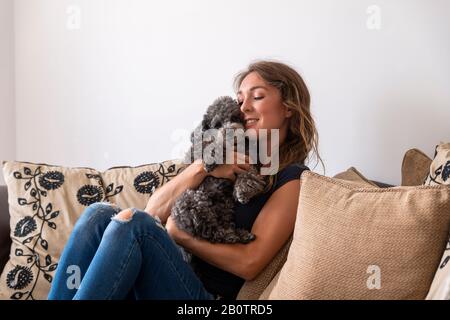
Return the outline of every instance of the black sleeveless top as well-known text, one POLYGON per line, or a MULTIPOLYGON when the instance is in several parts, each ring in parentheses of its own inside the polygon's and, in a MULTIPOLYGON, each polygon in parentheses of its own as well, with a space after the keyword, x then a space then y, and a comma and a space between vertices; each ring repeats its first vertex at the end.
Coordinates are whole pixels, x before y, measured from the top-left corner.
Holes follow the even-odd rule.
MULTIPOLYGON (((276 174, 277 176, 275 182, 272 187, 268 192, 257 196, 250 200, 247 204, 243 204, 236 202, 234 217, 237 228, 242 228, 251 231, 254 222, 266 202, 275 191, 289 181, 300 178, 301 173, 305 170, 309 170, 308 166, 296 163, 288 166, 276 174)), ((214 295, 218 295, 226 299, 235 299, 245 280, 233 274, 211 265, 197 257, 193 255, 191 264, 194 270, 208 291, 214 295)))

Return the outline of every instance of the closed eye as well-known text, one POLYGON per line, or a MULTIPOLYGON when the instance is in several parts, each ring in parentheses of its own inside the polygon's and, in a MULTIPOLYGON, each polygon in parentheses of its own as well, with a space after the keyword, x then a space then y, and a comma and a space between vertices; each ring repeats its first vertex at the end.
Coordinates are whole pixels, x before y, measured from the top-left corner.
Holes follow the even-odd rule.
MULTIPOLYGON (((254 97, 254 100, 260 100, 264 98, 265 97, 254 97)), ((238 101, 238 105, 241 106, 243 103, 243 101, 238 101)))

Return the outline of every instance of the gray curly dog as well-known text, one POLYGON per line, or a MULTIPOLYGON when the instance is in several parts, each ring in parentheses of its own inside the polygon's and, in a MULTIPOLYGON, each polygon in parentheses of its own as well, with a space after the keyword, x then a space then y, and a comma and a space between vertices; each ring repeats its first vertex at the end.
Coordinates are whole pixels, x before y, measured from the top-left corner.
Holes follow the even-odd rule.
MULTIPOLYGON (((187 232, 195 237, 207 240, 213 243, 247 243, 255 239, 255 235, 246 230, 236 228, 233 216, 236 201, 245 204, 253 197, 263 192, 267 183, 266 176, 259 175, 260 163, 251 166, 246 173, 238 174, 234 183, 229 179, 207 176, 195 190, 188 189, 177 198, 171 210, 171 215, 178 228, 187 232)), ((211 172, 220 164, 225 162, 225 153, 226 143, 224 143, 226 129, 242 129, 235 132, 244 132, 244 122, 241 117, 239 105, 233 98, 226 96, 217 99, 208 108, 202 122, 191 134, 191 146, 185 157, 185 163, 190 163, 199 158, 203 158, 204 167, 207 172, 211 172), (203 134, 209 129, 218 129, 212 139, 205 139, 203 134), (222 163, 217 163, 215 155, 216 146, 218 150, 223 150, 222 163), (193 146, 195 141, 200 141, 203 152, 198 153, 193 146), (219 146, 212 144, 221 144, 219 146)), ((246 144, 246 153, 248 154, 247 142, 246 144)))

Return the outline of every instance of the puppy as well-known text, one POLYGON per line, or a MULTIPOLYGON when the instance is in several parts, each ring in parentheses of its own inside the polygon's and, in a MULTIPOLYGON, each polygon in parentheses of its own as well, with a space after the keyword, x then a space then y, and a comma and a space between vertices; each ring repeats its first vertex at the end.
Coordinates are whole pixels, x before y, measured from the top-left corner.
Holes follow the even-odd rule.
MULTIPOLYGON (((233 217, 235 202, 246 203, 255 196, 262 193, 267 183, 266 177, 259 175, 260 164, 254 164, 246 173, 238 174, 235 183, 228 179, 207 176, 196 190, 189 189, 179 196, 172 208, 171 215, 178 228, 191 234, 195 237, 201 238, 214 243, 247 243, 255 239, 255 235, 246 230, 236 228, 233 217)), ((232 98, 225 96, 217 99, 208 108, 201 123, 191 134, 191 146, 184 159, 187 164, 199 158, 203 159, 204 167, 207 172, 211 172, 219 165, 225 162, 227 144, 234 145, 234 138, 230 141, 225 134, 226 129, 239 129, 241 135, 244 131, 244 124, 238 103, 232 98), (202 148, 199 153, 194 147, 200 140, 202 148), (211 129, 217 129, 205 138, 204 133, 211 133, 211 129), (222 154, 216 155, 216 150, 222 151, 222 154)))

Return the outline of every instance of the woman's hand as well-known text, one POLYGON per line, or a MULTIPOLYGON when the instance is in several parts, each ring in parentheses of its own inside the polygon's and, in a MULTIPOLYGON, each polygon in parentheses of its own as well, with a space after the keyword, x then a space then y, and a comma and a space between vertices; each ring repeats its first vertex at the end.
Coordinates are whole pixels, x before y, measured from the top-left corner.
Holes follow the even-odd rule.
POLYGON ((169 216, 166 223, 165 227, 168 233, 176 243, 181 244, 185 241, 193 237, 188 233, 184 231, 179 229, 176 225, 172 217, 173 216, 169 216))
POLYGON ((209 175, 218 178, 224 178, 232 180, 234 182, 236 179, 237 174, 243 173, 247 172, 250 168, 250 160, 249 156, 235 152, 233 152, 234 159, 234 163, 230 164, 227 163, 218 165, 212 172, 209 172, 209 175), (238 161, 242 163, 237 163, 238 161))

